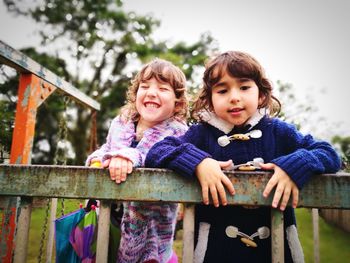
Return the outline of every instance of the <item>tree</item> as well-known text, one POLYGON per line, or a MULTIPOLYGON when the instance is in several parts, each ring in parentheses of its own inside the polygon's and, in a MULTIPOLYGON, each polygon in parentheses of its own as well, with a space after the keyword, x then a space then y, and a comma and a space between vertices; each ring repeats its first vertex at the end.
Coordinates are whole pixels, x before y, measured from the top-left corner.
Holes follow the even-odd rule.
POLYGON ((332 143, 338 146, 339 146, 339 150, 341 154, 343 163, 343 169, 348 172, 350 171, 350 136, 346 137, 338 136, 339 135, 332 137, 332 143))
MULTIPOLYGON (((4 0, 9 12, 19 15, 29 16, 42 26, 40 33, 43 47, 53 49, 55 53, 51 58, 62 63, 62 70, 59 75, 88 95, 100 102, 102 111, 98 113, 98 128, 99 132, 98 141, 103 143, 108 127, 107 122, 117 114, 119 108, 125 103, 125 92, 133 74, 141 64, 156 56, 170 60, 183 69, 190 83, 194 85, 191 79, 197 65, 203 65, 208 53, 215 50, 214 41, 210 35, 204 34, 196 43, 189 45, 182 42, 173 44, 170 48, 166 41, 154 41, 151 36, 154 29, 160 25, 159 21, 149 16, 140 16, 132 12, 124 12, 121 1, 106 0, 96 1, 89 0, 83 1, 46 0, 42 1, 19 1, 4 0)), ((75 157, 71 159, 70 164, 83 164, 88 146, 88 133, 91 115, 86 109, 70 104, 68 112, 73 114, 69 114, 69 129, 68 133, 75 157)), ((57 115, 52 120, 43 122, 38 121, 36 134, 40 135, 39 140, 35 140, 34 153, 39 149, 41 134, 49 141, 50 149, 46 156, 34 155, 33 162, 48 163, 52 161, 56 145, 47 138, 54 138, 53 132, 57 126, 57 115)), ((57 104, 53 111, 57 112, 60 107, 55 100, 49 102, 57 104)), ((48 118, 39 113, 39 118, 48 118)))

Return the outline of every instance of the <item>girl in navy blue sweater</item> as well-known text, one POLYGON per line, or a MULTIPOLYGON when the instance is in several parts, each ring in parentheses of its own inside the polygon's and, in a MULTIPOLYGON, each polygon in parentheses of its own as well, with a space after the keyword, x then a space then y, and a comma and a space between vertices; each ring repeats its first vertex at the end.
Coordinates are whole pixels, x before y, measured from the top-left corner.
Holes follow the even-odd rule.
POLYGON ((187 133, 180 137, 167 137, 153 146, 146 157, 146 167, 160 167, 172 169, 181 175, 198 179, 202 189, 203 205, 196 205, 196 234, 195 262, 271 262, 271 236, 270 229, 271 207, 259 207, 227 206, 225 187, 232 196, 235 192, 234 187, 228 177, 223 173, 221 169, 231 169, 233 164, 252 164, 261 168, 275 171, 262 193, 265 198, 275 189, 272 203, 272 207, 284 211, 285 243, 285 262, 304 262, 303 252, 297 234, 294 210, 298 203, 299 189, 315 174, 338 172, 340 168, 340 158, 328 142, 314 140, 311 135, 304 136, 293 126, 273 117, 280 111, 280 103, 272 94, 272 86, 259 62, 247 53, 232 51, 218 55, 207 64, 203 79, 203 86, 194 104, 192 115, 200 122, 191 126, 187 133), (209 195, 212 199, 214 205, 209 205, 209 195), (290 197, 292 207, 286 207, 290 197), (256 160, 260 160, 259 165, 256 160))

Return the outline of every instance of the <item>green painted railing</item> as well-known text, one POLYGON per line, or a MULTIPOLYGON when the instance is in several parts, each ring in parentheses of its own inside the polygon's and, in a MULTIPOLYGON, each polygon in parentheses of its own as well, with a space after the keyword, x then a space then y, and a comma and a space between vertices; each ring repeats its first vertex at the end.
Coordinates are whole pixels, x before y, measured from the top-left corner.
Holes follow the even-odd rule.
MULTIPOLYGON (((33 197, 50 197, 82 199, 93 198, 102 200, 100 210, 98 239, 97 262, 107 262, 108 246, 105 242, 108 238, 110 203, 116 200, 158 202, 177 202, 186 204, 184 220, 184 247, 183 262, 193 262, 193 246, 194 212, 192 204, 201 203, 201 190, 197 181, 184 178, 168 170, 162 169, 137 169, 128 177, 127 181, 119 185, 111 182, 107 170, 102 169, 73 166, 12 165, 0 165, 0 200, 5 197, 12 196, 22 197, 21 206, 24 210, 29 208, 33 197)), ((350 174, 343 173, 314 176, 300 192, 299 207, 318 208, 329 208, 350 209, 350 174)), ((228 203, 232 205, 249 205, 270 206, 272 197, 266 199, 262 197, 262 192, 271 174, 267 172, 226 172, 228 176, 235 186, 236 193, 234 197, 228 196, 228 203)), ((273 262, 283 262, 284 255, 283 246, 283 215, 279 210, 273 209, 272 218, 272 246, 273 262)), ((18 228, 27 231, 25 222, 19 222, 18 228)))

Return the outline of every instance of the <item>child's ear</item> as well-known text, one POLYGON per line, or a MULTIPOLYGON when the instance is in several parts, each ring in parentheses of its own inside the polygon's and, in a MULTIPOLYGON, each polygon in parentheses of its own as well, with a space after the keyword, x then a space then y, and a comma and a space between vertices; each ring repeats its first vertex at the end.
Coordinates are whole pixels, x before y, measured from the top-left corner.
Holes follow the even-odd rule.
POLYGON ((258 100, 258 105, 259 109, 260 107, 264 102, 266 98, 266 96, 262 94, 260 94, 258 100))
POLYGON ((175 113, 176 113, 180 111, 181 111, 182 107, 183 107, 183 103, 179 101, 175 102, 174 114, 175 113))

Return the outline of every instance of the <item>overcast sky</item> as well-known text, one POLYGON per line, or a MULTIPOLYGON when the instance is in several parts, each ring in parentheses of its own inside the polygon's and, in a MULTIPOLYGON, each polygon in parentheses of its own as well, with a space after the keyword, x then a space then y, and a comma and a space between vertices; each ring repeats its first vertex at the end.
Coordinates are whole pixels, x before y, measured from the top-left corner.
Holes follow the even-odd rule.
MULTIPOLYGON (((137 14, 152 14, 161 21, 161 26, 155 33, 155 37, 162 40, 183 41, 190 43, 197 41, 201 33, 208 32, 217 40, 221 51, 232 50, 240 50, 248 52, 257 58, 262 64, 271 80, 275 82, 279 80, 293 84, 296 92, 296 96, 302 100, 311 95, 313 96, 313 105, 318 108, 318 115, 326 117, 333 129, 344 136, 350 136, 350 119, 349 115, 350 93, 350 0, 325 1, 309 0, 305 1, 299 0, 290 1, 274 0, 255 1, 251 0, 242 1, 226 0, 215 1, 205 0, 178 0, 174 1, 158 0, 128 0, 123 4, 128 11, 134 10, 137 14)), ((15 18, 7 13, 1 1, 0 8, 0 39, 4 41, 15 48, 19 48, 39 42, 33 33, 35 28, 27 18, 15 18)))

